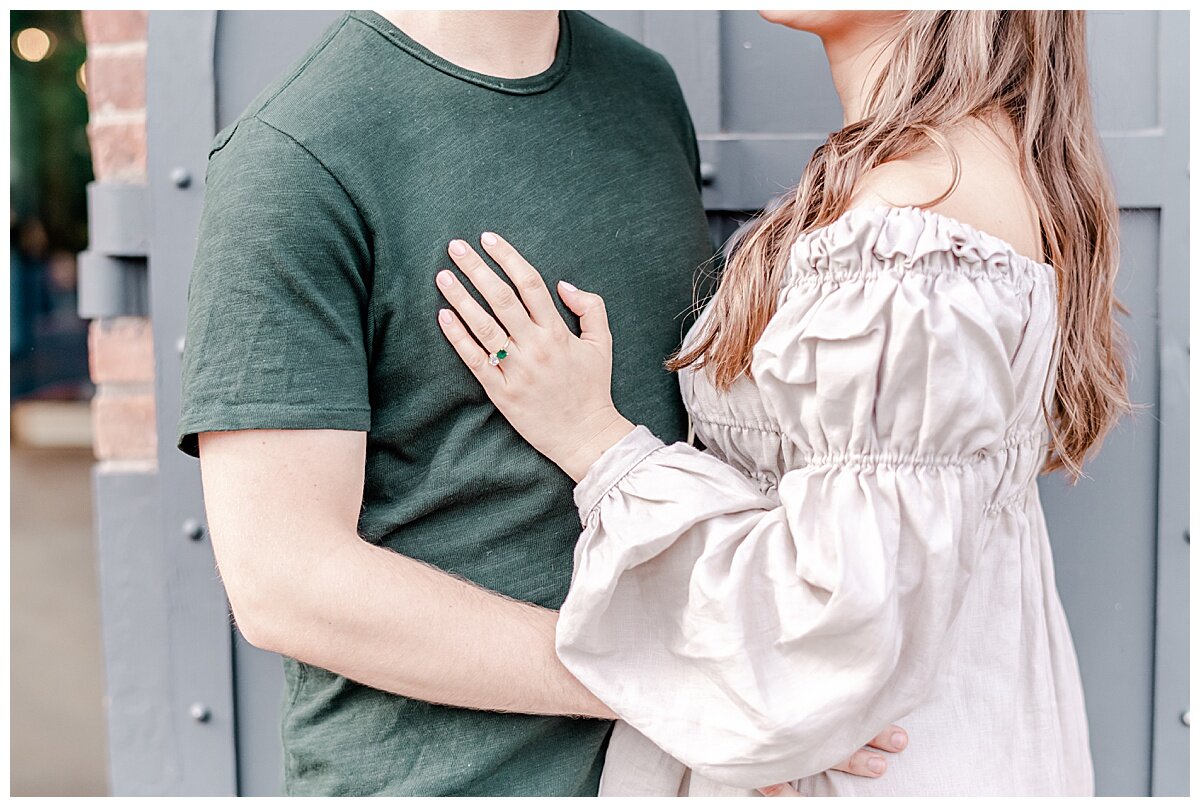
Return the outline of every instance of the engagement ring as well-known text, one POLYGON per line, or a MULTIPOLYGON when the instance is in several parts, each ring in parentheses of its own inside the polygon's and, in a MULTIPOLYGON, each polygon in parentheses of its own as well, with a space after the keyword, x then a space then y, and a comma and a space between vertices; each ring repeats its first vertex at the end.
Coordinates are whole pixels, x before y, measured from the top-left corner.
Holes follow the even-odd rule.
POLYGON ((489 364, 492 366, 498 366, 508 355, 507 349, 510 345, 511 339, 507 339, 502 347, 496 351, 489 354, 489 364))

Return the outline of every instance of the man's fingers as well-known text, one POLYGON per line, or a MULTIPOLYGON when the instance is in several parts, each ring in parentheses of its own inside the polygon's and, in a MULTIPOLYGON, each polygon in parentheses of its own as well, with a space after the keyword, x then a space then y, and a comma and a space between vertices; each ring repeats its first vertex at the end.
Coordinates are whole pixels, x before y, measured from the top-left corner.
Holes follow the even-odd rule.
POLYGON ((884 751, 895 752, 901 751, 907 746, 909 739, 905 730, 899 726, 893 724, 869 741, 867 745, 884 751))
POLYGON ((871 750, 873 748, 891 752, 900 752, 907 746, 909 739, 905 730, 899 726, 892 724, 869 741, 868 746, 861 749, 841 764, 833 766, 833 769, 860 776, 874 778, 880 776, 886 771, 888 763, 886 757, 871 750))
POLYGON ((529 334, 534 325, 523 303, 514 290, 493 271, 470 245, 460 239, 455 239, 448 245, 448 254, 481 294, 506 330, 519 340, 521 336, 529 334))
POLYGON ((555 305, 542 276, 512 245, 495 233, 484 232, 480 239, 484 249, 497 263, 513 283, 535 322, 543 326, 549 326, 563 321, 555 305))
POLYGON ((859 776, 871 778, 877 778, 885 772, 887 767, 886 758, 882 755, 863 748, 856 752, 847 760, 833 767, 833 769, 859 776))
POLYGON ((787 782, 758 789, 764 796, 775 797, 798 797, 801 795, 797 789, 787 782))

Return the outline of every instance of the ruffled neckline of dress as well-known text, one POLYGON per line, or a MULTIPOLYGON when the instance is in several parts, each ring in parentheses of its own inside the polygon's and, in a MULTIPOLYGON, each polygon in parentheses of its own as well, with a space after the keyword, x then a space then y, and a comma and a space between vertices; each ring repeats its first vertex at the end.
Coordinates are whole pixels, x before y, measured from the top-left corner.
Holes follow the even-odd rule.
POLYGON ((964 222, 936 211, 917 207, 863 206, 849 209, 831 223, 802 234, 793 245, 785 286, 859 277, 885 269, 930 274, 957 273, 1000 280, 1055 280, 1053 267, 1018 252, 1011 243, 964 222))

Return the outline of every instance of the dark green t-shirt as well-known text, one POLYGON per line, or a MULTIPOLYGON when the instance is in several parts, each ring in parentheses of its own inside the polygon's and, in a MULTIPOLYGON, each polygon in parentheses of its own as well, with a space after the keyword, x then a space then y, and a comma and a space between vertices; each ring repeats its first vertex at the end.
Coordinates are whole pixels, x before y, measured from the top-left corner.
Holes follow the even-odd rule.
MULTIPOLYGON (((338 429, 367 431, 364 498, 359 531, 367 539, 521 600, 557 609, 569 587, 573 548, 580 529, 569 478, 529 446, 499 414, 441 334, 435 317, 444 303, 434 284, 435 272, 451 266, 445 247, 456 236, 478 245, 479 232, 494 229, 518 247, 552 284, 561 278, 606 297, 614 340, 614 400, 622 413, 669 441, 685 438, 686 422, 675 379, 661 364, 682 338, 696 268, 712 254, 698 189, 698 158, 691 123, 672 71, 663 58, 580 12, 562 13, 556 60, 544 73, 524 79, 498 79, 466 71, 430 53, 376 13, 352 12, 339 19, 297 65, 261 94, 240 118, 218 135, 209 159, 205 202, 190 288, 179 446, 195 455, 197 432, 245 429, 338 429)), ((287 659, 283 730, 286 791, 292 794, 595 794, 609 722, 483 712, 433 705, 368 688, 316 667, 287 659)))

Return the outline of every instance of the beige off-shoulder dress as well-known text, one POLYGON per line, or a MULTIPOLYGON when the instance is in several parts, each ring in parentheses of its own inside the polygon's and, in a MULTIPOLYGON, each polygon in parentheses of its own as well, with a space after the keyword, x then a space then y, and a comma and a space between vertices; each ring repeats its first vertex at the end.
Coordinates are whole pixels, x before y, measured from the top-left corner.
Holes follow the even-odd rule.
POLYGON ((1056 284, 1052 268, 1019 254, 1008 243, 951 218, 920 208, 859 207, 795 242, 776 313, 753 351, 752 375, 725 392, 714 389, 703 370, 680 373, 682 395, 706 452, 684 444, 666 445, 641 426, 602 456, 575 492, 584 527, 576 552, 574 578, 558 623, 557 652, 570 671, 621 717, 610 743, 601 794, 749 794, 757 787, 796 779, 803 795, 1092 794, 1093 778, 1080 673, 1055 581, 1047 532, 1035 480, 1047 454, 1048 430, 1043 416, 1056 349, 1056 284), (911 742, 878 780, 827 771, 892 722, 905 726, 911 742))

